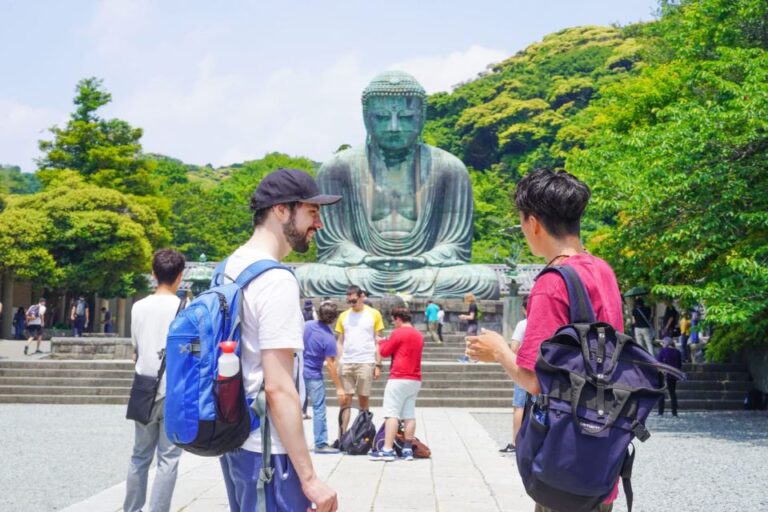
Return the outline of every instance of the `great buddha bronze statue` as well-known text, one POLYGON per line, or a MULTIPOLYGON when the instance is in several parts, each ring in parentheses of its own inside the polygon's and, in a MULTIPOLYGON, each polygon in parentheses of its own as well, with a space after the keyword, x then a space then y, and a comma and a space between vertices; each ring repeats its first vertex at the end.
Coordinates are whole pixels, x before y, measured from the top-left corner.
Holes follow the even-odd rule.
POLYGON ((322 193, 343 196, 341 202, 322 208, 322 219, 325 227, 317 232, 318 264, 303 264, 296 272, 306 296, 325 296, 344 295, 348 284, 358 284, 375 297, 403 292, 419 297, 460 297, 469 292, 480 298, 499 298, 498 278, 490 267, 469 264, 473 230, 473 200, 469 174, 462 162, 448 152, 421 142, 426 110, 426 92, 410 74, 391 70, 374 78, 362 94, 363 114, 368 136, 366 146, 343 150, 321 166, 317 179, 322 193))

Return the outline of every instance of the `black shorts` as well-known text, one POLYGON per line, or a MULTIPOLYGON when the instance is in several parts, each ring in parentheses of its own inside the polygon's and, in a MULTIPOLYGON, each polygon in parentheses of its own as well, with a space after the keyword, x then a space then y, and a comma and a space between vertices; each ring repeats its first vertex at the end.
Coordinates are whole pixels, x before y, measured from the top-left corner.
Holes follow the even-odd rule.
POLYGON ((28 331, 30 336, 38 336, 42 334, 42 326, 40 325, 28 325, 27 328, 28 331))

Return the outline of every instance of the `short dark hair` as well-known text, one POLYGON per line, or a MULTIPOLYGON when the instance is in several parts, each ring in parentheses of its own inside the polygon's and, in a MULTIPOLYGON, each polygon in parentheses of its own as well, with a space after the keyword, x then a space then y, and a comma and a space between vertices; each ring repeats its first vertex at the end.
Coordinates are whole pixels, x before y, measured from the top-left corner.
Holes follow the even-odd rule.
POLYGON ((391 310, 390 314, 392 318, 398 318, 404 322, 411 322, 412 316, 410 311, 407 307, 401 306, 397 306, 391 310))
POLYGON ((522 308, 525 309, 527 309, 529 296, 528 295, 524 295, 526 296, 523 296, 522 304, 522 308))
POLYGON ((336 320, 338 316, 338 309, 336 304, 330 301, 325 301, 321 303, 318 312, 318 320, 323 323, 330 324, 336 320))
MULTIPOLYGON (((254 191, 250 201, 250 208, 253 213, 253 227, 255 228, 263 224, 274 205, 264 208, 258 208, 255 198, 256 192, 254 191)), ((301 202, 296 201, 294 202, 284 203, 289 209, 292 214, 301 202)))
POLYGON ((580 235, 580 221, 591 195, 589 187, 584 183, 566 171, 554 171, 542 168, 525 175, 517 184, 515 195, 515 202, 518 209, 526 219, 533 214, 549 233, 558 239, 568 235, 580 235))
POLYGON ((360 296, 364 293, 361 287, 360 287, 356 285, 351 285, 347 287, 346 293, 347 295, 351 294, 355 294, 359 297, 360 296))
POLYGON ((172 284, 184 270, 186 261, 184 256, 180 252, 170 249, 160 249, 154 253, 153 257, 152 268, 159 284, 172 284))

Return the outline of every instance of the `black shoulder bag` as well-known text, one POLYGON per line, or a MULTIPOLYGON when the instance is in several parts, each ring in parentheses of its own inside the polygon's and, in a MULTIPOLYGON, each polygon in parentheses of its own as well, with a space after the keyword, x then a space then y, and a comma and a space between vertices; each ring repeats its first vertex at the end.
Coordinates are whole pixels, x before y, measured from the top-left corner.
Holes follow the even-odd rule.
MULTIPOLYGON (((161 364, 158 373, 156 377, 146 376, 135 373, 131 388, 126 414, 126 419, 134 420, 146 426, 150 421, 160 383, 165 371, 166 362, 165 357, 165 349, 162 349, 161 364)), ((183 310, 186 303, 186 299, 182 299, 176 312, 176 316, 183 310)))

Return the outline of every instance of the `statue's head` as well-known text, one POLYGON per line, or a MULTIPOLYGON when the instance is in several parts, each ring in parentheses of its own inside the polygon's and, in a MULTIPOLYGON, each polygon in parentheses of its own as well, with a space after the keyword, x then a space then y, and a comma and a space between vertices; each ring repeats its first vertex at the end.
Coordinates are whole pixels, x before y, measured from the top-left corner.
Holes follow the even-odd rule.
POLYGON ((389 71, 376 76, 363 92, 362 99, 364 120, 368 134, 372 141, 385 150, 398 150, 407 148, 417 143, 423 130, 426 110, 426 92, 413 76, 401 71, 389 71))

